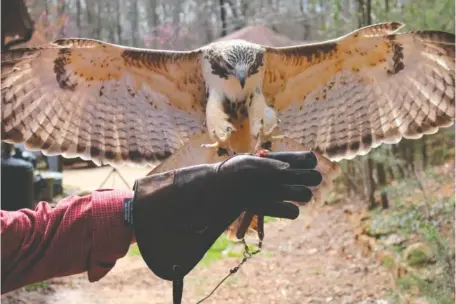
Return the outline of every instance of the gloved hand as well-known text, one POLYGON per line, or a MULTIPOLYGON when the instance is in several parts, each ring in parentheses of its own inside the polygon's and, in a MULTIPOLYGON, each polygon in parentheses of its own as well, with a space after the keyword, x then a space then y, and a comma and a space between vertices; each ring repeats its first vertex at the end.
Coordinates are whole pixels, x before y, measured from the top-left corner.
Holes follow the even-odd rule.
POLYGON ((266 158, 249 155, 236 155, 220 163, 199 165, 171 171, 138 179, 135 184, 132 205, 132 222, 138 247, 148 267, 158 276, 166 280, 175 280, 183 277, 194 268, 214 242, 235 219, 244 211, 249 211, 255 214, 290 219, 295 219, 299 214, 298 207, 289 201, 304 203, 310 201, 312 197, 311 187, 319 185, 323 176, 317 171, 313 170, 317 164, 317 159, 312 152, 271 153, 266 158))

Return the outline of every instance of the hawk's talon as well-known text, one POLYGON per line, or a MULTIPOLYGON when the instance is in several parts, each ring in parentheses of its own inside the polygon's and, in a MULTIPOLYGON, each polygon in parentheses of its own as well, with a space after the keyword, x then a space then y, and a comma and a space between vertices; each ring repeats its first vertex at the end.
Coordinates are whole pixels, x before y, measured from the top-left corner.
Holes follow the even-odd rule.
POLYGON ((267 144, 269 141, 270 147, 272 146, 271 139, 277 139, 270 135, 274 134, 273 133, 279 126, 277 123, 273 125, 269 131, 264 131, 264 125, 263 122, 257 135, 256 137, 257 141, 255 147, 255 151, 260 149, 263 145, 263 144, 267 144))
POLYGON ((201 144, 201 148, 219 148, 219 146, 220 146, 218 142, 214 142, 216 143, 208 144, 201 144))
POLYGON ((230 145, 223 145, 219 142, 214 142, 216 143, 206 144, 201 144, 201 146, 199 147, 203 148, 216 149, 217 151, 217 155, 220 156, 226 155, 229 156, 236 154, 233 150, 230 145))
POLYGON ((273 140, 277 140, 285 138, 285 136, 283 135, 279 135, 275 136, 271 136, 272 141, 273 140))
POLYGON ((234 127, 228 126, 226 129, 227 132, 222 136, 219 136, 215 130, 212 131, 212 135, 215 140, 215 142, 210 144, 202 144, 201 147, 202 148, 223 149, 227 151, 227 153, 231 152, 232 154, 232 150, 229 143, 229 140, 233 131, 237 131, 234 127))
MULTIPOLYGON (((219 140, 213 143, 209 144, 201 144, 201 148, 217 149, 217 155, 220 156, 226 155, 229 156, 235 154, 228 141, 228 144, 227 141, 228 140, 220 139, 219 140)), ((215 134, 215 132, 214 131, 214 136, 217 137, 215 134)))
POLYGON ((217 154, 218 156, 222 156, 227 155, 225 156, 230 156, 230 154, 228 150, 228 149, 220 147, 217 150, 217 154))
POLYGON ((268 141, 264 142, 261 146, 262 149, 271 150, 272 146, 272 142, 271 141, 268 141))
POLYGON ((270 137, 275 130, 278 129, 279 125, 277 123, 273 125, 269 131, 265 132, 263 132, 263 136, 266 137, 270 137))

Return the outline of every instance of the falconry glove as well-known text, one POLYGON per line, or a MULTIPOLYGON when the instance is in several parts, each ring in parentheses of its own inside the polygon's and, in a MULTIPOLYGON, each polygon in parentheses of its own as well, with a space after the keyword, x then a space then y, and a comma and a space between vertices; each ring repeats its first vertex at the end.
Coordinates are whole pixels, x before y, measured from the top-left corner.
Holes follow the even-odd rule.
POLYGON ((193 269, 216 240, 235 219, 245 210, 260 215, 291 219, 295 219, 299 214, 299 208, 294 204, 286 201, 305 203, 311 200, 312 196, 311 188, 319 185, 322 180, 321 174, 315 170, 318 161, 312 152, 297 152, 295 153, 269 153, 267 157, 261 157, 249 155, 236 155, 222 162, 188 167, 142 178, 137 180, 134 187, 134 195, 131 205, 132 223, 134 227, 136 239, 139 249, 147 265, 158 277, 175 282, 174 295, 179 304, 182 290, 183 277, 193 269), (178 289, 175 284, 181 284, 178 289))

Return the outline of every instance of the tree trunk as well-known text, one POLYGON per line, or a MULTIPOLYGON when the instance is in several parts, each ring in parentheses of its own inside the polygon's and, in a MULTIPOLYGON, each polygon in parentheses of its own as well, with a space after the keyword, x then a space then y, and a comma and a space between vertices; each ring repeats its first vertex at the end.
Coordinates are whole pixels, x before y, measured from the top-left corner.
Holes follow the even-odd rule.
POLYGON ((409 140, 407 143, 407 161, 410 172, 415 172, 415 141, 409 140))
POLYGON ((343 176, 343 177, 342 181, 345 187, 347 193, 349 197, 353 195, 354 193, 354 186, 349 177, 351 176, 350 171, 351 162, 347 162, 346 173, 347 171, 347 176, 343 176))
MULTIPOLYGON (((214 33, 212 29, 211 22, 208 18, 202 18, 202 25, 205 30, 206 36, 206 41, 213 41, 214 39, 214 33)), ((210 14, 209 10, 207 9, 205 9, 206 13, 209 14, 210 14)))
POLYGON ((49 26, 48 28, 49 22, 49 11, 48 2, 46 1, 44 1, 44 5, 45 17, 43 23, 43 27, 45 32, 44 35, 46 39, 47 40, 54 37, 50 37, 49 32, 49 26))
POLYGON ((117 42, 118 44, 122 44, 122 39, 121 16, 120 14, 121 0, 115 0, 116 4, 116 16, 117 24, 116 28, 117 36, 117 42))
POLYGON ((65 37, 65 22, 63 22, 66 8, 66 1, 62 1, 62 2, 58 4, 58 11, 57 9, 58 15, 58 19, 62 21, 61 26, 59 30, 58 37, 61 38, 65 37))
POLYGON ((405 163, 405 174, 408 176, 412 176, 414 171, 415 166, 414 163, 414 141, 405 139, 399 143, 400 154, 401 158, 405 163))
POLYGON ((221 37, 223 37, 227 35, 227 27, 226 16, 225 1, 223 0, 219 0, 220 10, 220 15, 222 26, 221 33, 221 37))
POLYGON ((132 0, 134 1, 131 1, 132 8, 131 9, 131 21, 130 19, 131 27, 131 31, 132 41, 131 39, 132 46, 137 47, 138 47, 138 39, 137 41, 138 35, 138 18, 139 20, 138 13, 138 5, 137 0, 132 0))
POLYGON ((246 18, 248 17, 247 14, 249 7, 249 0, 241 0, 241 3, 242 13, 245 19, 246 18))
POLYGON ((427 168, 428 164, 428 155, 427 146, 427 142, 425 137, 422 137, 422 148, 421 146, 422 162, 423 170, 425 170, 427 168))
POLYGON ((347 164, 347 174, 344 178, 346 184, 348 189, 349 195, 358 196, 362 196, 363 194, 362 192, 363 190, 359 185, 354 177, 355 177, 359 176, 357 175, 355 165, 353 161, 348 161, 347 164))
POLYGON ((81 0, 77 0, 76 3, 76 15, 77 13, 76 19, 76 23, 77 27, 78 37, 80 37, 82 36, 81 23, 81 13, 82 15, 81 8, 81 0))
MULTIPOLYGON (((394 180, 396 176, 396 175, 394 172, 394 170, 393 165, 391 165, 388 163, 385 168, 387 175, 387 181, 389 177, 389 179, 394 180)), ((386 149, 387 157, 387 159, 394 159, 393 153, 392 153, 391 149, 386 149)))
POLYGON ((114 23, 111 18, 112 14, 113 16, 112 1, 109 1, 107 4, 107 13, 109 17, 108 36, 110 38, 108 38, 111 43, 115 43, 116 39, 115 36, 115 30, 114 23))
MULTIPOLYGON (((400 142, 399 144, 395 144, 391 146, 392 151, 393 155, 396 160, 401 159, 400 148, 400 142)), ((403 168, 399 163, 396 167, 399 176, 402 180, 405 176, 405 172, 403 168)))
POLYGON ((371 0, 365 0, 367 1, 366 8, 366 25, 370 25, 372 24, 371 13, 371 0))
POLYGON ((100 2, 100 0, 98 0, 96 3, 96 22, 95 35, 96 39, 102 39, 101 35, 102 27, 102 5, 100 2))
POLYGON ((95 32, 93 19, 95 18, 93 17, 94 11, 94 5, 93 0, 86 0, 86 2, 87 22, 89 26, 90 30, 90 34, 93 38, 93 36, 95 32))
MULTIPOLYGON (((148 20, 147 21, 148 27, 148 31, 151 33, 155 33, 158 25, 157 6, 157 0, 149 0, 149 5, 147 11, 148 20)), ((151 47, 156 47, 157 45, 155 40, 153 40, 152 43, 151 47)))
POLYGON ((232 0, 231 1, 227 1, 228 4, 235 20, 235 25, 234 30, 239 30, 243 27, 244 23, 242 22, 243 20, 240 16, 237 6, 233 2, 232 0))
POLYGON ((364 26, 365 26, 365 22, 366 18, 365 19, 364 1, 362 0, 358 0, 358 27, 360 28, 364 26))
POLYGON ((381 201, 382 207, 383 209, 387 209, 389 207, 389 203, 388 199, 387 194, 384 188, 387 184, 386 175, 385 169, 383 164, 379 162, 377 162, 377 175, 379 187, 382 188, 381 191, 381 201))
POLYGON ((374 165, 375 165, 373 160, 369 157, 368 156, 366 161, 365 159, 365 168, 364 166, 365 177, 364 182, 365 180, 365 195, 368 201, 369 208, 371 209, 375 207, 375 182, 373 177, 374 165))

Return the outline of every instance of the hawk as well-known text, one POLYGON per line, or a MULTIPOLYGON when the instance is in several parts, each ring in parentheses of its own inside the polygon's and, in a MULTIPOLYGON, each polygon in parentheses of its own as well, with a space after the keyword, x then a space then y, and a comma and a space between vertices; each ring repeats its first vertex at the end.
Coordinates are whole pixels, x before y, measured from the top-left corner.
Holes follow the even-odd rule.
POLYGON ((285 47, 272 47, 236 40, 216 42, 191 51, 172 51, 132 48, 89 39, 61 39, 44 46, 14 49, 1 54, 1 130, 2 140, 11 143, 24 142, 27 149, 39 150, 48 155, 58 154, 117 165, 122 163, 153 164, 165 160, 153 173, 184 165, 214 161, 232 153, 251 152, 262 147, 278 150, 291 149, 311 149, 319 154, 325 172, 329 174, 334 169, 333 162, 365 154, 382 143, 397 143, 402 137, 415 139, 453 124, 455 111, 455 34, 436 31, 415 31, 399 33, 403 23, 389 22, 361 28, 336 39, 323 42, 285 47))

